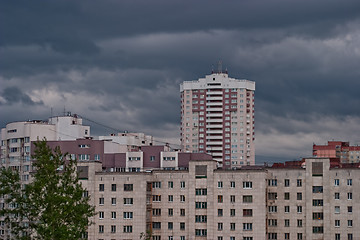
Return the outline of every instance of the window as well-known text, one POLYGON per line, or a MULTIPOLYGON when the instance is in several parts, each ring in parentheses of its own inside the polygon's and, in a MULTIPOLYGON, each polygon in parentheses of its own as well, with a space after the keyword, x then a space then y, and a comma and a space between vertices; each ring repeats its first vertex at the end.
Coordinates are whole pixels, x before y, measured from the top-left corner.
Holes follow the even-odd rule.
POLYGON ((285 219, 284 222, 284 226, 286 227, 290 227, 290 219, 285 219))
POLYGON ((289 192, 285 192, 284 195, 284 200, 290 200, 290 193, 289 192))
POLYGON ((302 185, 302 179, 297 179, 297 187, 301 187, 302 185))
POLYGON ((195 229, 195 236, 207 236, 207 229, 195 229))
POLYGON ((180 184, 180 188, 183 189, 185 188, 185 181, 181 181, 180 184))
POLYGON ((222 231, 223 229, 223 223, 218 223, 218 231, 222 231))
POLYGON ((348 186, 352 186, 352 179, 347 179, 347 184, 348 186))
POLYGON ((111 212, 111 217, 112 219, 116 219, 116 212, 111 212))
POLYGON ((276 240, 277 238, 277 233, 268 233, 268 239, 271 240, 276 240))
POLYGON ((335 220, 335 227, 340 227, 340 220, 335 220))
POLYGON ((348 213, 352 213, 352 206, 348 206, 348 213))
POLYGON ((104 184, 99 184, 99 191, 104 191, 104 184))
POLYGON ((313 193, 323 193, 323 186, 313 186, 313 193))
POLYGON ((161 195, 153 195, 152 198, 153 202, 161 202, 161 195))
POLYGON ((277 211, 277 206, 270 206, 268 207, 269 213, 276 213, 277 211))
POLYGON ((168 210, 168 216, 173 216, 173 210, 174 209, 170 208, 168 210))
POLYGON ((339 186, 339 179, 334 179, 334 186, 339 186))
POLYGON ((99 233, 104 233, 104 225, 99 225, 99 233))
POLYGON ((157 208, 153 208, 155 209, 152 209, 152 215, 155 216, 161 216, 161 209, 157 208))
POLYGON ((133 217, 133 212, 123 212, 123 218, 126 219, 132 219, 133 217))
POLYGON ((268 182, 268 186, 277 186, 277 179, 269 179, 268 182))
POLYGON ((335 213, 338 214, 340 213, 340 206, 335 206, 335 213))
POLYGON ((100 154, 94 154, 94 160, 96 161, 100 161, 100 154))
POLYGON ((253 202, 253 198, 252 195, 243 195, 243 203, 252 203, 253 202))
POLYGON ((353 240, 353 235, 354 234, 350 233, 348 235, 348 240, 353 240))
POLYGON ((116 226, 115 225, 111 225, 111 233, 116 233, 116 226))
POLYGON ((340 193, 339 192, 335 192, 335 200, 339 200, 340 198, 340 193))
POLYGON ((221 217, 223 216, 223 209, 218 209, 218 216, 221 217))
POLYGON ((297 219, 297 227, 302 227, 302 219, 297 219))
POLYGON ((124 204, 127 205, 132 205, 133 203, 133 198, 124 198, 124 204))
POLYGON ((173 181, 169 181, 168 184, 168 188, 173 188, 173 181))
POLYGON ((347 197, 348 200, 352 200, 352 192, 348 192, 347 195, 348 199, 347 197))
POLYGON ((199 189, 195 189, 195 194, 198 195, 207 195, 207 189, 197 188, 199 189))
POLYGON ((253 240, 253 237, 243 237, 243 240, 253 240))
POLYGON ((223 201, 223 195, 218 195, 218 203, 222 203, 223 201))
POLYGON ((349 220, 347 221, 348 223, 348 227, 352 227, 353 225, 353 220, 349 220))
POLYGON ((272 227, 276 227, 277 225, 277 219, 268 219, 268 226, 272 227))
POLYGON ((116 191, 116 184, 111 184, 111 191, 116 191))
POLYGON ((297 194, 297 200, 302 200, 302 194, 303 193, 299 192, 297 194))
POLYGON ((105 212, 101 211, 99 213, 99 219, 104 219, 104 213, 105 212))
POLYGON ((297 213, 302 213, 302 206, 297 206, 297 213))
POLYGON ((155 161, 155 156, 150 156, 150 161, 155 161))
POLYGON ((323 199, 313 199, 313 206, 323 206, 323 199))
POLYGON ((235 203, 235 195, 230 195, 230 201, 231 203, 235 203))
POLYGON ((206 209, 207 207, 207 202, 195 202, 195 208, 198 209, 206 209))
POLYGON ((185 202, 185 195, 180 195, 180 202, 185 202))
POLYGON ((202 223, 206 223, 207 221, 207 215, 195 215, 195 222, 202 223))
POLYGON ((132 233, 132 226, 123 226, 123 232, 126 233, 132 233))
POLYGON ((284 239, 288 240, 289 238, 290 240, 290 233, 284 233, 284 239))
POLYGON ((230 223, 230 229, 231 231, 235 231, 236 230, 236 226, 235 223, 230 223))
POLYGON ((155 188, 161 188, 161 182, 152 182, 152 187, 155 188))
POLYGON ((323 220, 323 212, 313 212, 313 220, 323 220))
POLYGON ((111 203, 112 205, 116 205, 116 198, 111 198, 111 203))
POLYGON ((243 216, 246 217, 251 217, 253 213, 252 214, 252 209, 243 209, 243 216))
POLYGON ((99 205, 104 205, 104 198, 99 198, 99 205))
POLYGON ((173 195, 168 195, 168 200, 169 202, 173 202, 173 195))
POLYGON ((302 233, 297 233, 297 240, 302 240, 303 239, 302 235, 303 237, 302 233))
POLYGON ((180 230, 185 230, 185 222, 180 222, 180 230))
POLYGON ((275 192, 269 192, 268 195, 268 199, 271 200, 276 200, 277 198, 277 193, 275 192))
POLYGON ((153 229, 161 229, 161 222, 153 222, 152 225, 153 229))
POLYGON ((323 233, 323 227, 321 226, 314 226, 313 229, 313 233, 317 234, 322 233, 323 233))
POLYGON ((236 210, 234 209, 230 209, 230 216, 232 217, 236 216, 235 215, 236 210))
POLYGON ((284 208, 284 212, 287 213, 291 212, 290 211, 290 206, 285 206, 284 208))
POLYGON ((340 239, 340 235, 341 234, 337 233, 335 235, 335 240, 340 240, 341 238, 340 239))
POLYGON ((124 184, 124 191, 133 191, 133 184, 124 184))
POLYGON ((168 229, 171 230, 173 229, 173 222, 168 222, 168 229))
POLYGON ((235 181, 231 181, 230 184, 230 188, 235 188, 235 181))
POLYGON ((244 181, 243 184, 243 188, 246 189, 252 189, 252 182, 248 181, 244 181))
MULTIPOLYGON (((185 236, 180 236, 180 240, 186 240, 185 236)), ((181 230, 182 230, 182 229, 181 228, 181 230)))
POLYGON ((180 209, 180 216, 185 216, 185 209, 180 209))

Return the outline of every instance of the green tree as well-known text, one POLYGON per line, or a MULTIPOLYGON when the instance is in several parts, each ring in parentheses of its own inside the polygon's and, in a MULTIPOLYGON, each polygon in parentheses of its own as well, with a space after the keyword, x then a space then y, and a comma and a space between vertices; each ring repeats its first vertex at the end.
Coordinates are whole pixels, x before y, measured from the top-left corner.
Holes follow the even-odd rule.
POLYGON ((13 172, 9 169, 3 169, 1 175, 5 174, 9 177, 0 178, 0 183, 1 191, 7 196, 6 203, 14 203, 12 208, 6 208, 0 211, 7 218, 6 222, 8 229, 10 229, 14 238, 19 239, 52 239, 56 240, 69 239, 79 239, 86 230, 90 223, 88 218, 95 215, 95 208, 89 204, 89 196, 84 196, 84 189, 79 181, 76 165, 76 160, 67 160, 67 154, 62 154, 58 146, 53 150, 47 146, 46 140, 35 142, 35 154, 33 155, 35 171, 33 175, 33 181, 21 189, 20 179, 17 172, 13 172), (14 184, 17 186, 14 191, 5 187, 14 184))

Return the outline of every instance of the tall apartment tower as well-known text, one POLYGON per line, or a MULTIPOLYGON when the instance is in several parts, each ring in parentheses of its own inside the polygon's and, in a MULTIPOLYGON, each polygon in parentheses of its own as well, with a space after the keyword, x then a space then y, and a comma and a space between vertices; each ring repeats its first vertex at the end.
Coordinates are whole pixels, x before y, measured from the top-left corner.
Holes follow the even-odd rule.
POLYGON ((247 80, 241 80, 230 78, 226 72, 218 71, 206 76, 196 81, 186 81, 180 84, 181 100, 181 138, 182 150, 185 152, 206 152, 212 155, 214 160, 217 160, 219 167, 228 168, 234 168, 246 165, 255 165, 254 126, 254 100, 255 82, 247 80))

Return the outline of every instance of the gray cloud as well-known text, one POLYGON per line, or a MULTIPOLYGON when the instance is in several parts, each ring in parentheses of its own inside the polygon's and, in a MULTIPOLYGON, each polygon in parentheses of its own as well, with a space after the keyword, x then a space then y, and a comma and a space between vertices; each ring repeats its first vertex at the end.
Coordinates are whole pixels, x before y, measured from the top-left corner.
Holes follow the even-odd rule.
MULTIPOLYGON (((356 134, 356 121, 360 116, 359 106, 360 48, 360 2, 355 0, 340 2, 334 0, 304 1, 292 1, 280 0, 230 1, 219 3, 215 1, 178 2, 160 1, 49 1, 1 1, 0 6, 0 93, 0 109, 2 113, 0 123, 3 128, 8 121, 48 118, 51 109, 60 115, 64 108, 120 130, 142 131, 161 137, 179 139, 180 106, 179 84, 186 80, 195 80, 211 72, 212 67, 221 58, 231 77, 255 80, 257 88, 255 96, 257 152, 264 160, 268 157, 282 159, 307 155, 313 141, 324 143, 335 136, 347 140, 358 142, 356 134), (341 134, 345 128, 346 135, 341 134)), ((92 125, 93 134, 105 134, 113 131, 89 122, 85 122, 92 125)))

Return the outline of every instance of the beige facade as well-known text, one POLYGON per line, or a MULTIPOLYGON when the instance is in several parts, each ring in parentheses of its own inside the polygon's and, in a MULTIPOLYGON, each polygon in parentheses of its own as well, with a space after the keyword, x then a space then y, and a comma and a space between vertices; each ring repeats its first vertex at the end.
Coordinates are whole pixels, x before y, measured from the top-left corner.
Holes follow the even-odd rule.
POLYGON ((229 239, 233 240, 268 239, 360 239, 359 218, 360 191, 359 191, 360 168, 330 168, 329 159, 306 159, 302 167, 292 168, 245 167, 237 170, 217 170, 216 161, 191 161, 188 170, 154 170, 150 172, 131 172, 117 173, 101 172, 101 164, 96 162, 86 163, 89 167, 87 179, 82 180, 83 184, 87 188, 98 213, 94 219, 95 224, 89 227, 88 239, 139 239, 141 233, 151 230, 153 239, 229 239), (100 171, 93 174, 94 167, 100 171))

